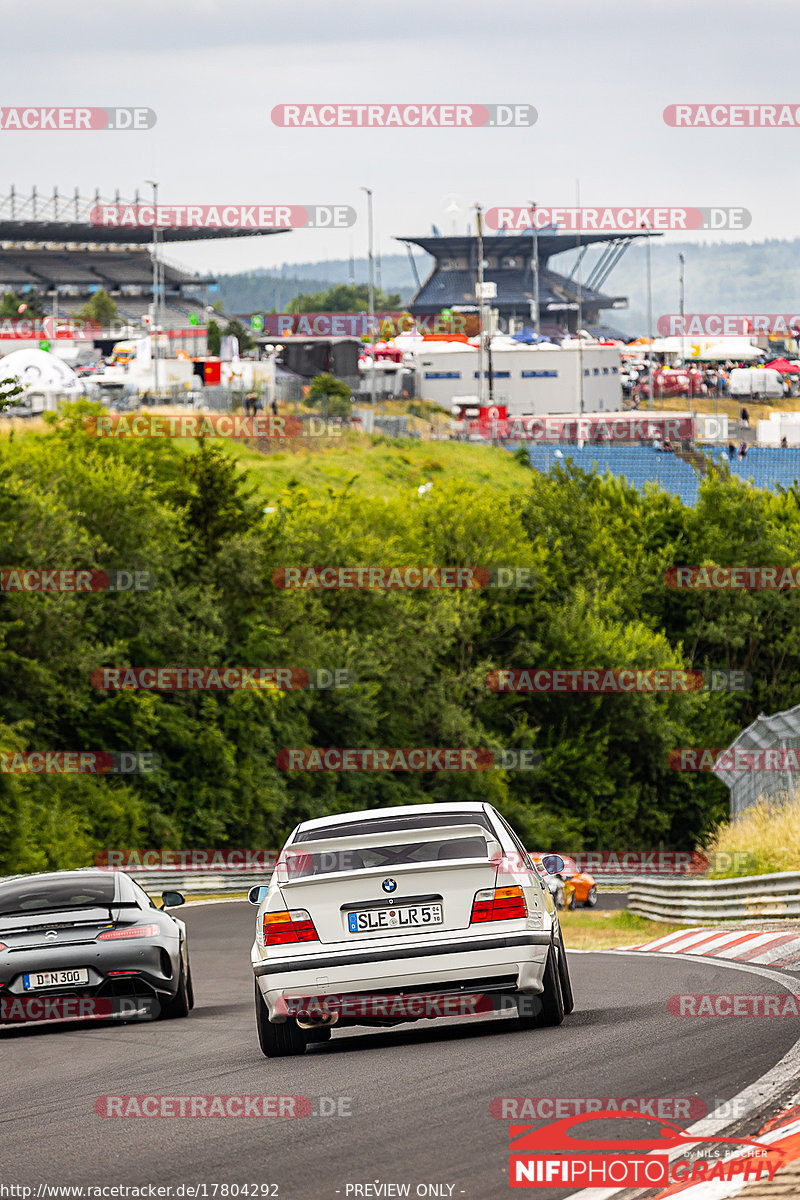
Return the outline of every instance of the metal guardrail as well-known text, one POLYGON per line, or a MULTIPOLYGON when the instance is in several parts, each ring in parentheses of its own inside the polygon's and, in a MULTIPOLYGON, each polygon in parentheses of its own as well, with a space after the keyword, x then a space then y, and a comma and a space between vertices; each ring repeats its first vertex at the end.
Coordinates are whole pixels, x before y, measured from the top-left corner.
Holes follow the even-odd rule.
POLYGON ((759 920, 774 918, 800 918, 800 872, 782 872, 773 874, 717 880, 667 880, 661 879, 635 880, 630 886, 628 906, 631 911, 656 921, 692 921, 759 920))
POLYGON ((157 895, 164 890, 177 890, 188 894, 212 892, 246 892, 253 886, 267 884, 271 878, 272 870, 257 870, 237 871, 227 870, 205 871, 187 871, 165 868, 157 871, 129 871, 130 876, 149 894, 157 895))

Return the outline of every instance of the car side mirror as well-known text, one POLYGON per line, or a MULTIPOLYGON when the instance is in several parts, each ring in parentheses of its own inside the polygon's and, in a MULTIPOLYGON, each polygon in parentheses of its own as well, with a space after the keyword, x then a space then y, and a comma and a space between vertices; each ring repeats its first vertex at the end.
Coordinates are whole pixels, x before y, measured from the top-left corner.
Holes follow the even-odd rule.
POLYGON ((180 892, 174 891, 166 891, 162 893, 162 908, 165 909, 182 905, 186 902, 184 896, 180 892))
POLYGON ((565 864, 560 855, 552 854, 543 856, 541 861, 544 869, 548 874, 555 875, 559 874, 564 868, 565 864))
POLYGON ((247 899, 250 903, 257 906, 262 902, 268 891, 268 885, 256 885, 249 890, 247 899))

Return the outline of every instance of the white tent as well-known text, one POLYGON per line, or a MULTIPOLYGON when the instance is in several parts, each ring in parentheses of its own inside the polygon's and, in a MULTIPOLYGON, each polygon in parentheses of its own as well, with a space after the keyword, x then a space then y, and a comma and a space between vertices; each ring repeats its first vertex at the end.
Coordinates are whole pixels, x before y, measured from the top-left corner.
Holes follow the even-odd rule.
POLYGON ((746 339, 738 339, 734 338, 718 342, 707 346, 696 355, 690 353, 692 358, 702 361, 750 361, 764 356, 764 351, 759 347, 751 343, 746 339))
POLYGON ((0 359, 0 377, 4 379, 15 378, 24 389, 55 389, 66 395, 81 395, 84 390, 82 382, 68 364, 54 355, 38 349, 16 350, 0 359))

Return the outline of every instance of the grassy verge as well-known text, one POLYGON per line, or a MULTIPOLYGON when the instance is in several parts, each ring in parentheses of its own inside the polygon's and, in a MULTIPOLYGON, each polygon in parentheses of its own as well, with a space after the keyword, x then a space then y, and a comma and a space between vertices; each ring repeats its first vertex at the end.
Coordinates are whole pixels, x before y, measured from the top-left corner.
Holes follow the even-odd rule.
POLYGON ((686 926, 655 922, 624 910, 604 911, 562 911, 559 915, 566 949, 598 950, 642 943, 681 929, 686 926))
POLYGON ((491 487, 506 493, 528 485, 531 471, 518 463, 507 450, 477 444, 444 441, 428 442, 348 432, 340 438, 320 440, 320 444, 310 446, 299 442, 290 448, 261 453, 254 447, 231 443, 230 452, 249 472, 265 501, 275 501, 287 487, 301 486, 316 492, 347 487, 359 494, 390 500, 402 493, 411 494, 423 483, 437 483, 458 478, 470 489, 491 487))
POLYGON ((719 827, 702 851, 712 860, 711 878, 725 878, 800 870, 800 796, 785 794, 782 802, 760 803, 729 823, 719 827))

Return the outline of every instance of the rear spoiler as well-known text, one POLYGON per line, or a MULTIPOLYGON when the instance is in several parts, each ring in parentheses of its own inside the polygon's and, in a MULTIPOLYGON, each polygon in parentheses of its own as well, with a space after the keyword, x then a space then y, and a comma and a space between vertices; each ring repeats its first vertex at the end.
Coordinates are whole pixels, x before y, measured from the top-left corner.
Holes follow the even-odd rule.
MULTIPOLYGON (((310 876, 301 876, 292 880, 292 860, 308 855, 364 849, 389 845, 402 845, 423 842, 439 842, 479 837, 486 845, 486 860, 491 861, 503 855, 501 845, 484 826, 475 824, 465 824, 419 829, 411 829, 337 837, 292 843, 284 847, 276 865, 277 880, 281 885, 307 881, 310 876)), ((398 870, 405 866, 414 864, 398 864, 398 870)), ((330 875, 343 873, 330 871, 330 875)), ((471 861, 483 861, 482 857, 471 861)))

